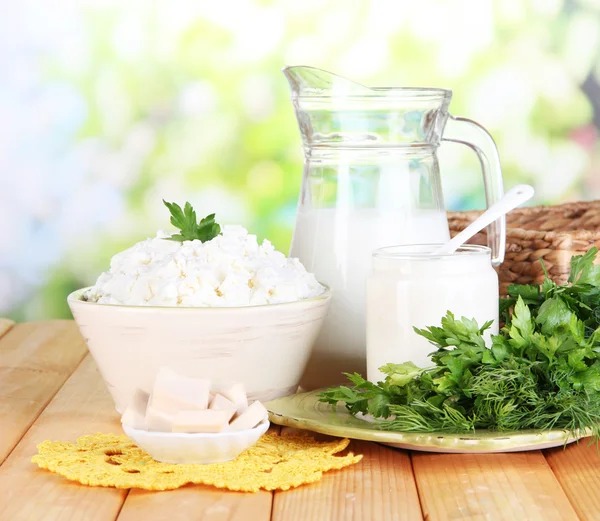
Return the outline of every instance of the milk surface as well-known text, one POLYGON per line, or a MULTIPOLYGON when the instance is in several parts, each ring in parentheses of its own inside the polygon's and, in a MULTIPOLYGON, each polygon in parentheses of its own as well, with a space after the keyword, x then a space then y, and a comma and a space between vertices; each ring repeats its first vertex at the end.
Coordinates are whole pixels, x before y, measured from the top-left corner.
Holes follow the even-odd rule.
POLYGON ((372 251, 385 246, 407 244, 442 243, 449 240, 449 231, 445 212, 436 210, 406 211, 371 209, 344 208, 307 210, 301 208, 298 215, 290 255, 299 258, 309 272, 314 273, 319 281, 328 285, 334 291, 329 312, 315 346, 301 385, 306 390, 345 382, 344 372, 358 372, 366 376, 365 287, 367 275, 371 270, 372 251))

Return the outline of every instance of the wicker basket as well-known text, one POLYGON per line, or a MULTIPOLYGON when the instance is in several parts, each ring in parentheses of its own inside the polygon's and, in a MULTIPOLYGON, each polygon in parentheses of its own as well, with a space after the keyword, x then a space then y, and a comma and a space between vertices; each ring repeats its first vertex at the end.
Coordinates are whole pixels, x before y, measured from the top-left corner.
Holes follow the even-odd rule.
MULTIPOLYGON (((507 286, 514 283, 524 284, 541 283, 545 277, 539 259, 543 259, 544 264, 552 279, 558 283, 565 283, 569 274, 571 257, 585 253, 592 246, 600 247, 600 201, 569 203, 557 206, 524 208, 512 211, 507 217, 506 253, 504 263, 497 268, 499 274, 501 295, 506 295, 507 286)), ((469 212, 452 212, 448 214, 451 236, 455 236, 483 212, 471 211, 469 212)), ((487 245, 487 235, 485 231, 477 234, 469 243, 487 245)))

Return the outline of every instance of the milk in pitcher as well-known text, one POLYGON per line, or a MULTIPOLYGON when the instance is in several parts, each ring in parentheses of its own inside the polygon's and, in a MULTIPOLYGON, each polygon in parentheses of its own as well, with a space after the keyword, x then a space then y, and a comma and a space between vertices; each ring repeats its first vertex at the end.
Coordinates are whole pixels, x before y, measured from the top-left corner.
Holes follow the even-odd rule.
POLYGON ((450 239, 445 212, 436 210, 424 210, 408 212, 366 208, 322 208, 299 211, 291 249, 292 255, 300 258, 307 269, 332 289, 333 294, 327 319, 318 338, 301 384, 305 390, 344 382, 343 372, 357 372, 366 375, 365 288, 366 277, 371 267, 372 250, 392 244, 410 244, 424 241, 444 242, 450 239))

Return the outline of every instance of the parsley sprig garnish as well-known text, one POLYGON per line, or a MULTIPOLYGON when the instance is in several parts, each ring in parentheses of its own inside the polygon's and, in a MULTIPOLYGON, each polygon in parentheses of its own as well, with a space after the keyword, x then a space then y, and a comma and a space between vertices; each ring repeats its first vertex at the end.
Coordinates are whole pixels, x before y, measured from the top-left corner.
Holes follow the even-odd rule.
POLYGON ((170 203, 164 200, 162 201, 169 210, 171 214, 170 223, 181 231, 181 233, 172 235, 166 239, 181 242, 191 240, 199 240, 202 242, 210 241, 221 233, 221 228, 219 224, 215 222, 215 214, 211 214, 197 222, 197 217, 195 211, 189 202, 186 202, 183 210, 175 203, 170 203))
POLYGON ((600 266, 593 264, 599 249, 593 247, 586 254, 572 258, 568 284, 558 285, 547 276, 542 285, 513 285, 508 288, 509 298, 501 300, 501 316, 505 324, 499 335, 493 337, 490 345, 486 345, 483 334, 490 324, 479 327, 476 321, 465 318, 458 319, 450 312, 442 319, 441 325, 415 331, 430 341, 437 349, 431 356, 434 367, 422 369, 412 363, 388 364, 380 369, 386 376, 383 382, 371 383, 356 373, 347 375, 352 385, 329 389, 320 395, 321 401, 334 405, 343 401, 350 413, 371 414, 377 418, 391 418, 377 423, 380 429, 419 432, 462 432, 483 429, 510 431, 525 429, 562 429, 575 433, 589 429, 596 438, 600 437, 600 266))

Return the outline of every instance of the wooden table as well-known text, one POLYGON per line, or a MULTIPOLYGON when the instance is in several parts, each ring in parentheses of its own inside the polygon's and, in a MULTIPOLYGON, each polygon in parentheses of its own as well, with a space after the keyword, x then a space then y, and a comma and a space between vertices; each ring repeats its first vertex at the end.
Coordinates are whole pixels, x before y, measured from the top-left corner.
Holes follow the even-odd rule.
POLYGON ((366 442, 352 442, 351 449, 365 456, 359 464, 344 470, 326 474, 321 482, 284 492, 235 493, 202 486, 187 486, 174 491, 154 492, 80 486, 39 468, 30 462, 38 443, 47 439, 73 441, 80 435, 101 432, 121 432, 118 416, 73 321, 49 321, 14 325, 0 318, 0 519, 4 521, 113 521, 176 521, 180 520, 225 521, 326 521, 511 520, 600 520, 600 451, 586 442, 559 449, 509 454, 477 455, 442 455, 401 451, 366 442))

